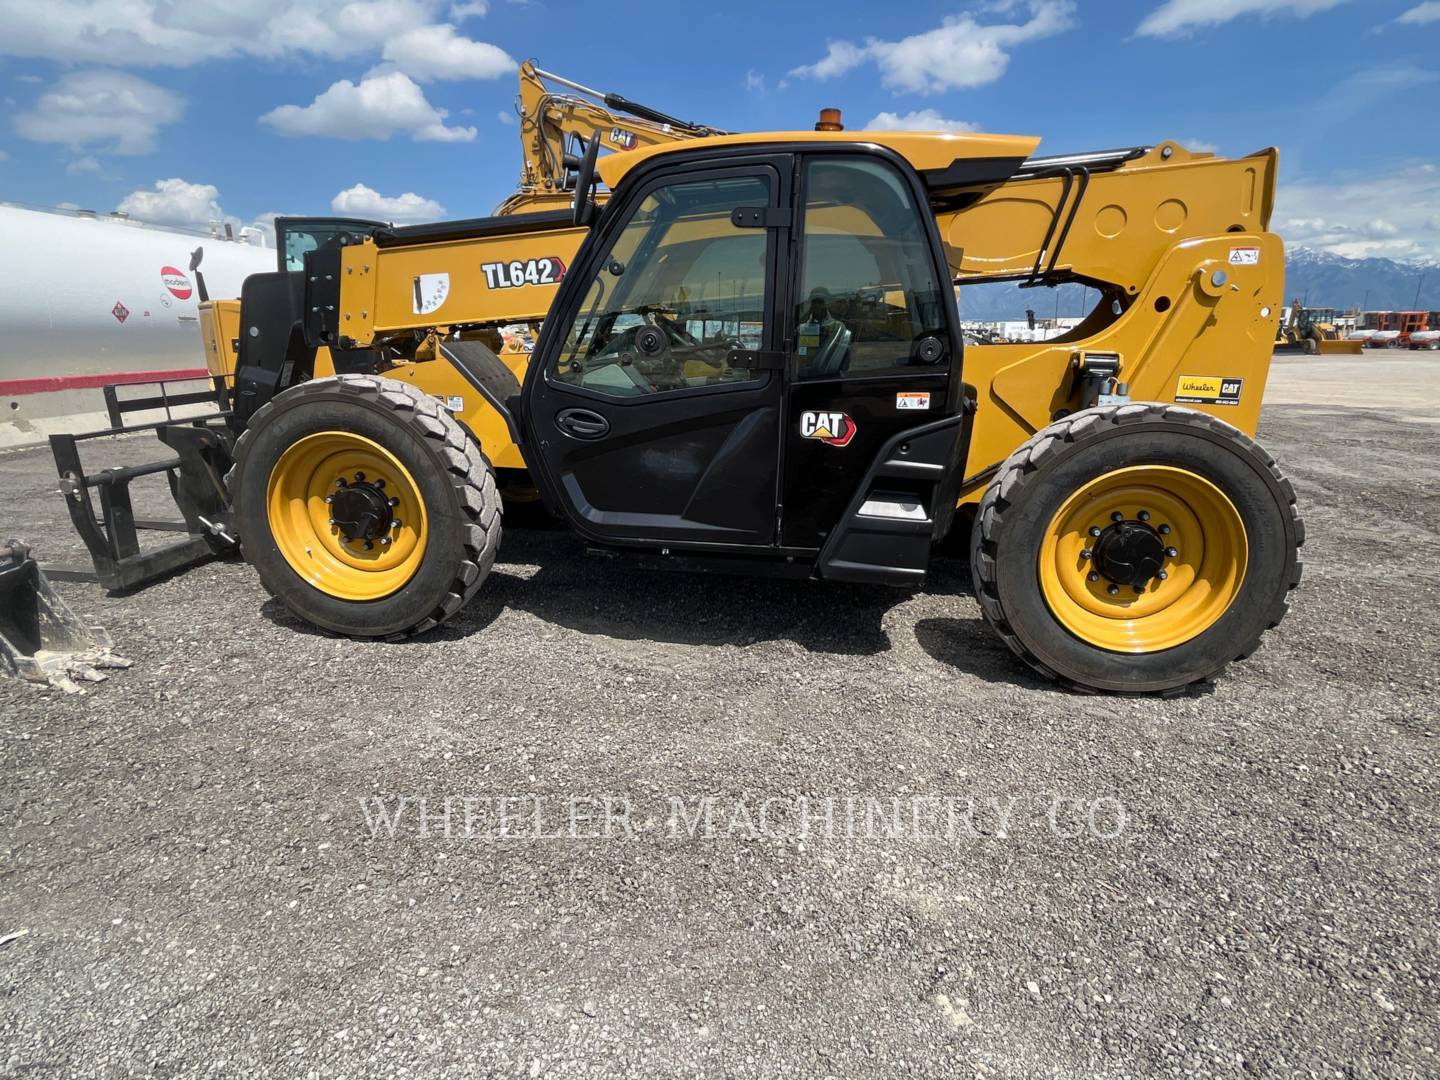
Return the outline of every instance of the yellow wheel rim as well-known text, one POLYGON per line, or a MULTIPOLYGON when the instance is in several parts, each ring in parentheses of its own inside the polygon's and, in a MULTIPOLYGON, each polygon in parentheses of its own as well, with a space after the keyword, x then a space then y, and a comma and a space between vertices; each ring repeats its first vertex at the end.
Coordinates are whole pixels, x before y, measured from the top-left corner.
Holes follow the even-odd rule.
POLYGON ((314 587, 331 596, 350 601, 376 600, 396 593, 415 575, 423 559, 428 535, 428 522, 424 502, 411 474, 391 451, 370 439, 349 432, 327 431, 309 435, 287 448, 271 471, 267 491, 268 520, 275 543, 293 570, 314 587), (372 517, 364 532, 332 524, 332 498, 343 487, 352 486, 364 495, 359 505, 386 507, 378 521, 372 517))
POLYGON ((1242 587, 1248 561, 1248 543, 1243 521, 1231 501, 1213 483, 1188 470, 1166 466, 1136 466, 1101 475, 1075 492, 1050 520, 1039 555, 1038 576, 1049 611, 1071 634, 1096 647, 1120 653, 1148 653, 1172 648, 1195 638, 1216 623, 1229 608, 1242 587), (1104 557, 1106 550, 1113 550, 1118 528, 1140 536, 1140 525, 1152 532, 1163 554, 1158 572, 1138 586, 1104 557))

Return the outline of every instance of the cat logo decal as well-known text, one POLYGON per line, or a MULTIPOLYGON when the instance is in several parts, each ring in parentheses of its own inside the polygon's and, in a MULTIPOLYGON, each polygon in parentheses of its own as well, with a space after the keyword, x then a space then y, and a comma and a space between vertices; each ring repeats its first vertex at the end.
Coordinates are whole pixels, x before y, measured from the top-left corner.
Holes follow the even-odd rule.
POLYGON ((827 411, 804 411, 800 418, 800 432, 802 437, 819 440, 829 445, 843 447, 849 444, 857 429, 855 422, 846 413, 827 411))

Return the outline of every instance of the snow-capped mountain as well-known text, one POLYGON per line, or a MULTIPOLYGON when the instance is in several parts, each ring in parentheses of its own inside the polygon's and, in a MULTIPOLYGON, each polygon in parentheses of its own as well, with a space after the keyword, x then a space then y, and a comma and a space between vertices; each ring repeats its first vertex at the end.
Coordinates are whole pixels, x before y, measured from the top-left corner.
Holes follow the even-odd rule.
MULTIPOLYGON (((1401 262, 1385 258, 1353 259, 1314 249, 1295 247, 1287 252, 1283 305, 1298 297, 1309 307, 1362 308, 1366 310, 1440 310, 1440 263, 1401 262)), ((1024 320, 1027 307, 1034 309, 1038 318, 1086 314, 1099 298, 1095 290, 1076 285, 1062 286, 1057 300, 1056 291, 1045 288, 1022 290, 1012 283, 962 287, 960 299, 961 317, 966 320, 989 321, 1024 320)))
POLYGON ((1308 307, 1361 308, 1368 310, 1440 310, 1440 263, 1401 262, 1386 258, 1352 259, 1326 252, 1296 246, 1287 252, 1285 302, 1300 297, 1308 307))

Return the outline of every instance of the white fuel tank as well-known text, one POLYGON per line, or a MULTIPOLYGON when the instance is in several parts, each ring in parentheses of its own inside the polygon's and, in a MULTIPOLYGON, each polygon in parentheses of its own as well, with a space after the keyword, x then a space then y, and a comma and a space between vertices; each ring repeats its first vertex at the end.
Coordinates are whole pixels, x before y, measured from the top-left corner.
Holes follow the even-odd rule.
POLYGON ((198 288, 189 267, 192 252, 203 247, 202 269, 211 298, 238 297, 245 276, 277 269, 274 250, 239 241, 143 225, 112 216, 0 206, 0 370, 0 381, 87 374, 169 370, 204 367, 203 348, 198 328, 198 288))

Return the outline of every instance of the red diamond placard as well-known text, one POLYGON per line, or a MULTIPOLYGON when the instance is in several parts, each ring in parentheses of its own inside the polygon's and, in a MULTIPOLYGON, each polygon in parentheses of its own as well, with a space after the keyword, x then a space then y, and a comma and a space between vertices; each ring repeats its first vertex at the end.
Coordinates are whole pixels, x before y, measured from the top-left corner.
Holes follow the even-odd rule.
POLYGON ((112 313, 119 323, 123 324, 129 316, 130 312, 121 302, 118 301, 112 309, 112 313))

